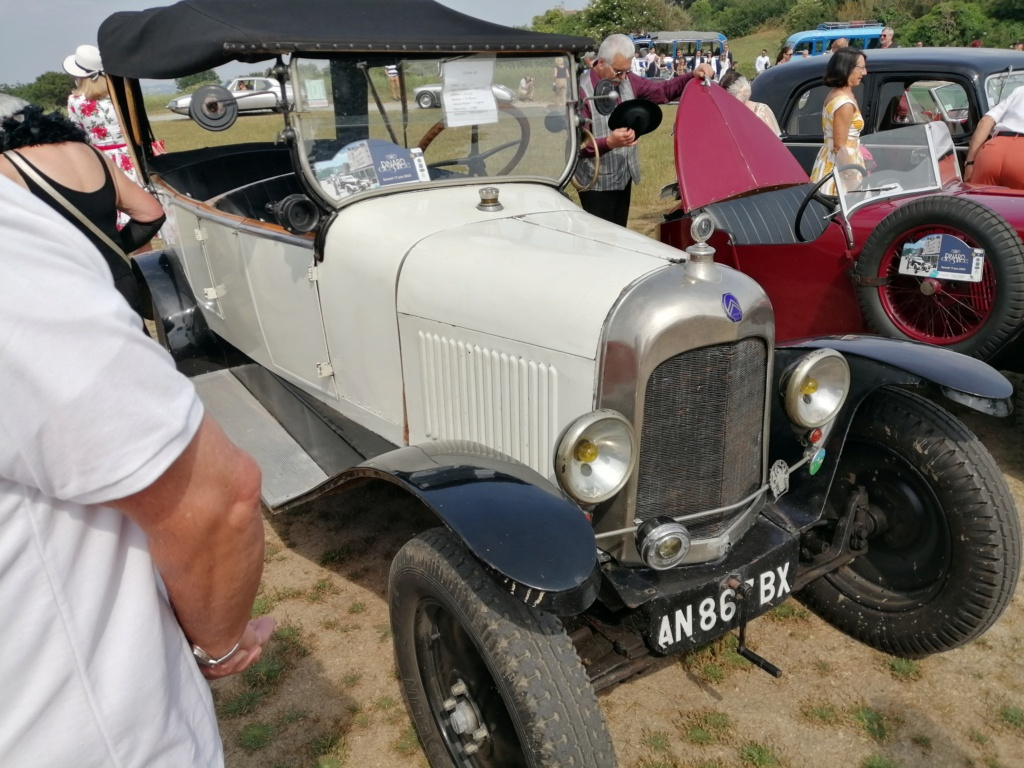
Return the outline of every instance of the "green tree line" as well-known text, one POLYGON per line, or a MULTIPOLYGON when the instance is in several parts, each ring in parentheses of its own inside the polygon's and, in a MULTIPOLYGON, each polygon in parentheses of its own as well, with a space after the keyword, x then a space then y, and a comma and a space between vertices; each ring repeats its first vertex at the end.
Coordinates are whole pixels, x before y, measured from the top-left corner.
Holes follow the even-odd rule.
POLYGON ((893 27, 897 44, 908 46, 919 41, 928 46, 963 46, 978 38, 985 47, 1009 47, 1015 40, 1024 39, 1024 0, 980 0, 974 3, 955 0, 592 0, 583 10, 573 13, 557 7, 533 18, 531 28, 540 31, 587 36, 599 41, 612 32, 627 32, 688 29, 720 31, 730 38, 742 37, 764 29, 783 28, 785 35, 813 28, 823 22, 873 19, 893 27))

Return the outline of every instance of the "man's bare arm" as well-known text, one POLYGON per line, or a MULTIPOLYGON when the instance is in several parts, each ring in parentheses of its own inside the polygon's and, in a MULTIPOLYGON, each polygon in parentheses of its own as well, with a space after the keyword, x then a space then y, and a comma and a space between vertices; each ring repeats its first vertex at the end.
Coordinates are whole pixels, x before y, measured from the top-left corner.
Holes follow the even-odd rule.
POLYGON ((260 500, 260 471, 252 458, 231 443, 216 422, 207 416, 188 447, 160 478, 145 490, 108 504, 135 520, 147 535, 153 560, 166 586, 172 606, 187 638, 217 659, 228 652, 237 641, 242 644, 228 663, 206 671, 209 678, 239 672, 255 660, 273 629, 273 622, 248 622, 263 569, 264 537, 260 500))

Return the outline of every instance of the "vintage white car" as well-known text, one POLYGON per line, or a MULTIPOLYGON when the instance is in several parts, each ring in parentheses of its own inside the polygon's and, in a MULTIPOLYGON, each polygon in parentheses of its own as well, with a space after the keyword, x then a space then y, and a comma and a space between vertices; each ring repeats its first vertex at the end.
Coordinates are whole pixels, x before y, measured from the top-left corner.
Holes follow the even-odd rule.
MULTIPOLYGON (((282 91, 280 83, 272 77, 239 77, 223 83, 221 87, 225 88, 238 107, 238 112, 279 111, 282 107, 282 91)), ((187 116, 194 98, 201 99, 209 90, 197 89, 198 94, 188 94, 174 98, 167 105, 167 109, 178 114, 187 116)), ((286 93, 289 101, 292 97, 291 88, 287 87, 286 93)))
POLYGON ((296 93, 275 132, 261 140, 224 110, 196 110, 193 142, 153 157, 148 140, 131 145, 140 173, 167 208, 166 249, 136 258, 135 267, 163 344, 194 381, 207 409, 262 466, 264 504, 275 512, 364 483, 389 484, 438 523, 403 546, 391 565, 389 595, 395 655, 406 702, 432 766, 613 766, 616 756, 594 690, 624 681, 664 655, 689 650, 738 629, 740 654, 767 671, 779 670, 746 646, 747 623, 794 594, 850 635, 887 653, 916 657, 955 648, 985 633, 1007 607, 1020 573, 1020 531, 1015 505, 992 458, 962 424, 918 389, 998 415, 1007 413, 1010 383, 983 362, 915 343, 868 337, 816 338, 776 346, 773 307, 756 281, 712 260, 713 219, 695 213, 692 246, 685 252, 593 217, 564 195, 581 144, 574 71, 569 102, 552 107, 503 103, 490 87, 588 50, 593 41, 506 28, 473 19, 430 0, 249 0, 249 27, 221 0, 191 0, 166 7, 112 15, 99 29, 99 43, 127 137, 151 136, 138 79, 180 77, 237 59, 273 58, 296 93), (442 112, 412 109, 410 92, 395 107, 383 71, 388 66, 440 72, 451 93, 442 112))
MULTIPOLYGON (((442 107, 441 97, 442 84, 429 84, 413 88, 413 97, 419 107, 425 109, 442 107)), ((502 84, 494 83, 491 88, 495 97, 499 102, 512 103, 516 101, 516 94, 508 87, 502 84)))

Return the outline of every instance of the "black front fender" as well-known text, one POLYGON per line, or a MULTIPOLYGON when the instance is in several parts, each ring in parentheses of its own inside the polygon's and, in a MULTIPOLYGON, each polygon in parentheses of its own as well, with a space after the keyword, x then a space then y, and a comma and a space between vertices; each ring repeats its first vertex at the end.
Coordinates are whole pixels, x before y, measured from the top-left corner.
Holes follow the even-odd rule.
POLYGON ((409 446, 376 457, 346 472, 343 484, 361 479, 378 479, 397 484, 417 498, 449 528, 484 565, 494 579, 516 597, 532 607, 563 615, 581 613, 597 596, 600 579, 596 556, 597 548, 591 524, 583 511, 536 471, 500 453, 469 442, 453 441, 409 446))
POLYGON ((985 362, 952 351, 917 343, 874 336, 843 336, 801 339, 779 344, 776 349, 775 363, 776 377, 773 393, 770 446, 771 461, 782 459, 791 465, 803 458, 805 448, 799 441, 785 410, 780 390, 781 376, 806 352, 821 348, 832 348, 846 356, 851 372, 850 392, 825 443, 826 459, 817 475, 810 475, 805 466, 790 477, 790 491, 779 499, 778 505, 796 527, 803 528, 818 520, 824 507, 849 428, 862 402, 873 392, 884 387, 929 387, 938 390, 951 399, 991 415, 1007 415, 1013 390, 1009 381, 985 362))
POLYGON ((878 381, 872 389, 894 383, 890 378, 904 379, 908 375, 915 380, 904 383, 928 384, 955 401, 989 415, 1005 416, 1010 413, 1009 404, 1013 394, 1012 384, 1000 373, 986 362, 946 349, 915 342, 878 336, 850 335, 797 340, 780 344, 778 349, 804 349, 831 348, 842 353, 849 360, 855 357, 874 362, 874 366, 860 366, 860 373, 878 381))

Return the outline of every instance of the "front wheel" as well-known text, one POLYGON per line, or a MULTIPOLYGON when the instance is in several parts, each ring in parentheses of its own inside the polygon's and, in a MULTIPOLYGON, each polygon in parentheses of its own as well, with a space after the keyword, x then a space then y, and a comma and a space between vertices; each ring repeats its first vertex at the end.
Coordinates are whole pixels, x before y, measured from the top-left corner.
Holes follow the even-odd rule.
POLYGON ((433 768, 520 766, 535 768, 562 766, 607 768, 615 765, 614 752, 593 688, 558 618, 533 610, 501 589, 455 537, 443 528, 416 536, 401 549, 392 563, 389 584, 390 613, 397 664, 402 680, 404 697, 433 768))
POLYGON ((999 468, 983 445, 960 421, 930 401, 902 390, 884 389, 873 394, 858 410, 846 441, 829 498, 830 509, 842 510, 849 495, 859 487, 866 489, 871 504, 858 515, 858 528, 867 541, 867 552, 845 566, 810 583, 797 595, 806 605, 843 632, 887 654, 913 658, 953 649, 979 637, 998 619, 1008 605, 1020 573, 1020 528, 1015 504, 999 468))
POLYGON ((416 96, 417 105, 422 109, 429 109, 435 107, 435 100, 433 96, 430 92, 423 92, 416 96))

